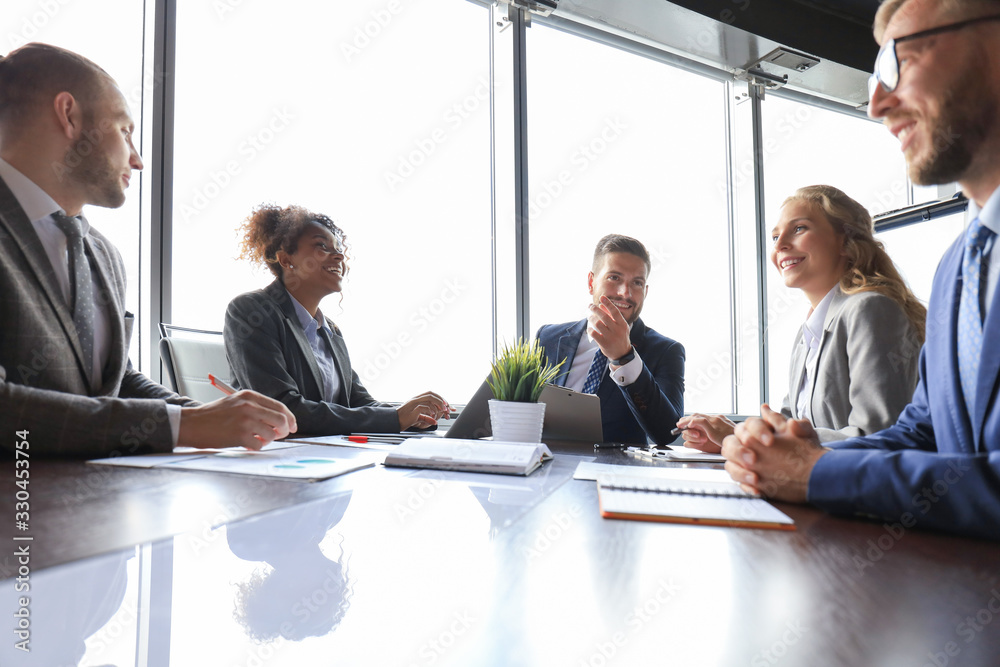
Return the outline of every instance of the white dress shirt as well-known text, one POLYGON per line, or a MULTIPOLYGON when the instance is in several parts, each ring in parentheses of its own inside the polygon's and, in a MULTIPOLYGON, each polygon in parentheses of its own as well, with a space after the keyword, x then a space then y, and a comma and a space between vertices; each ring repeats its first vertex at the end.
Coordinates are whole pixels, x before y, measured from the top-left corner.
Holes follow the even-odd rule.
POLYGON ((322 376, 322 384, 320 388, 325 402, 338 403, 341 390, 341 385, 332 351, 320 333, 320 329, 324 330, 331 336, 333 335, 321 311, 317 309, 315 318, 309 314, 308 310, 288 291, 293 304, 300 324, 312 349, 322 376))
POLYGON ((989 197, 981 210, 973 200, 969 202, 967 221, 971 221, 978 217, 982 225, 994 232, 994 236, 987 242, 983 250, 984 263, 988 265, 985 288, 981 294, 981 314, 985 323, 1000 277, 1000 257, 993 256, 992 252, 996 247, 997 238, 1000 234, 1000 187, 989 197))
POLYGON ((816 364, 826 316, 833 298, 840 290, 839 284, 832 288, 816 307, 808 317, 803 327, 803 339, 808 348, 805 364, 805 369, 796 402, 796 411, 799 417, 812 420, 810 398, 815 380, 816 364))

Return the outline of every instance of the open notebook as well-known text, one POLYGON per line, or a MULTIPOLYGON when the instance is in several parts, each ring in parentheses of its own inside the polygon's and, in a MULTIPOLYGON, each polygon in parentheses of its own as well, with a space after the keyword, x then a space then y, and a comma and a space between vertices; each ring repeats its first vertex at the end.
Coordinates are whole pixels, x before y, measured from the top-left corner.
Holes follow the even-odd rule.
POLYGON ((737 527, 769 528, 795 530, 794 521, 761 498, 745 492, 736 482, 631 476, 616 474, 598 474, 597 479, 601 515, 606 518, 627 519, 737 527))
POLYGON ((437 438, 428 437, 407 440, 394 448, 385 458, 383 465, 504 474, 527 475, 541 466, 542 462, 553 458, 552 453, 545 444, 536 444, 437 438))

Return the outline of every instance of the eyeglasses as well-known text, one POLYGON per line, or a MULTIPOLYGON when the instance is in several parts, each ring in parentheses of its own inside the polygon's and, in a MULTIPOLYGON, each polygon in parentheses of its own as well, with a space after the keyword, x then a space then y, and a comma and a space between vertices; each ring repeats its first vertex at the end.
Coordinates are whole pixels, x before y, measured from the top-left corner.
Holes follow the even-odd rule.
POLYGON ((896 45, 903 42, 937 34, 958 30, 974 24, 991 21, 1000 21, 1000 15, 994 15, 971 19, 922 31, 898 38, 888 40, 881 48, 876 59, 874 72, 869 78, 868 83, 869 101, 873 98, 879 83, 887 94, 895 90, 899 82, 899 63, 896 51, 896 45))

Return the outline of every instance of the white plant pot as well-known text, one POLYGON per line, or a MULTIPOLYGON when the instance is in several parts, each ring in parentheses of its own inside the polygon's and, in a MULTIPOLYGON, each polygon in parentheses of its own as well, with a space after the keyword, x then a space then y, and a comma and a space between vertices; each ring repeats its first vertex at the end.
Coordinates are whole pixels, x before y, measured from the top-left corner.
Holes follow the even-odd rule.
POLYGON ((537 443, 541 441, 544 419, 545 403, 532 403, 505 401, 489 399, 489 406, 493 439, 499 441, 537 443))

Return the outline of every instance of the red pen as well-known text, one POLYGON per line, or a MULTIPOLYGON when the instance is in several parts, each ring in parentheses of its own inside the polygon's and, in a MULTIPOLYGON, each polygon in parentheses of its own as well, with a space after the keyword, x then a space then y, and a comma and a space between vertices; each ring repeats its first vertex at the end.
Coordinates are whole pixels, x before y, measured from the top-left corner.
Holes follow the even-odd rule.
POLYGON ((235 394, 237 390, 225 382, 219 379, 212 374, 208 374, 208 378, 211 384, 227 395, 235 394))
POLYGON ((345 437, 349 442, 364 443, 368 443, 368 436, 349 435, 345 437))

